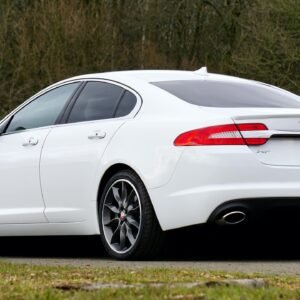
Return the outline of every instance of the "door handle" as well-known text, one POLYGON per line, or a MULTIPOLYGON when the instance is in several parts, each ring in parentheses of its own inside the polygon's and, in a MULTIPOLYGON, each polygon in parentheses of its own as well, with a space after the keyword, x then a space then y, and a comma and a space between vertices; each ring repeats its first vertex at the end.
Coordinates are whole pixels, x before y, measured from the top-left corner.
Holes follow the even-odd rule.
POLYGON ((23 144, 24 147, 29 146, 34 146, 38 144, 39 140, 37 138, 31 137, 27 139, 26 140, 23 144))
POLYGON ((106 134, 106 132, 102 131, 95 131, 95 132, 89 135, 88 138, 88 139, 92 140, 101 139, 105 138, 106 134))

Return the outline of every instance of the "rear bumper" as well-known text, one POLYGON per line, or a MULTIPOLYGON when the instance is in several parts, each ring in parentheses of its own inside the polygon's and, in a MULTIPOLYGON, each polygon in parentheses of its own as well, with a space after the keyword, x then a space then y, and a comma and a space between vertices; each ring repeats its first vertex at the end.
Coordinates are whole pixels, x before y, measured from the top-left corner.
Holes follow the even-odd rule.
MULTIPOLYGON (((163 230, 173 229, 197 224, 206 223, 217 207, 229 201, 247 199, 247 202, 263 203, 267 197, 270 204, 276 198, 280 198, 282 202, 289 198, 294 198, 295 203, 300 203, 300 167, 286 167, 272 166, 261 163, 247 146, 230 146, 220 147, 209 146, 207 147, 187 147, 182 154, 172 178, 167 184, 160 188, 148 190, 159 221, 163 230)), ((266 207, 270 206, 266 203, 266 207)))

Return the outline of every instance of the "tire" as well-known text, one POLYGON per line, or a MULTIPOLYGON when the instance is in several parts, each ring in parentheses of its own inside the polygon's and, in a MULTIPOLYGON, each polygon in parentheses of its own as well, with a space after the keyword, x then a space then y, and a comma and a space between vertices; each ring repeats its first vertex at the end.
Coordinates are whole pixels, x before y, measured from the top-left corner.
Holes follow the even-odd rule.
POLYGON ((102 243, 108 254, 112 257, 120 260, 141 259, 149 258, 158 254, 163 241, 163 233, 157 219, 150 199, 146 189, 143 183, 136 173, 131 170, 126 170, 118 172, 111 177, 106 184, 99 203, 99 223, 102 243))

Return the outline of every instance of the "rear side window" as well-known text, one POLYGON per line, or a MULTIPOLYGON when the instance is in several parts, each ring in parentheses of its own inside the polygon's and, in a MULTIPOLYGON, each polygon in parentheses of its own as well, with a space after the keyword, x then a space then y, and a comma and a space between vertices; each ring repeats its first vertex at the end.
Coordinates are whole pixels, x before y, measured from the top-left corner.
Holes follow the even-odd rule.
POLYGON ((115 116, 116 117, 122 117, 127 115, 132 111, 135 106, 137 102, 136 96, 130 92, 128 91, 126 91, 123 96, 121 101, 118 106, 115 116))
POLYGON ((115 85, 103 82, 88 82, 79 96, 70 114, 68 121, 70 123, 105 119, 112 118, 125 89, 115 85))
POLYGON ((272 88, 264 84, 258 85, 243 83, 203 80, 179 80, 175 81, 169 81, 153 82, 152 84, 162 89, 187 102, 198 106, 215 107, 257 107, 272 108, 276 107, 287 108, 300 108, 300 97, 294 94, 282 91, 280 89, 272 88))

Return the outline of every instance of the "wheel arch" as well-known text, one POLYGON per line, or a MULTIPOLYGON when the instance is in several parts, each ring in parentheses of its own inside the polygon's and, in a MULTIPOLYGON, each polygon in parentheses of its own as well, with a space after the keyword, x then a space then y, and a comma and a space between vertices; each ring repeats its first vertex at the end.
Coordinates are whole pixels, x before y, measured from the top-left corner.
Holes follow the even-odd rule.
MULTIPOLYGON (((128 165, 124 163, 117 163, 112 165, 108 168, 106 170, 101 178, 98 189, 97 200, 97 210, 99 213, 99 206, 100 200, 106 184, 113 174, 114 174, 120 171, 129 170, 133 171, 141 180, 143 183, 149 196, 154 212, 155 215, 159 223, 160 223, 151 198, 149 192, 145 183, 143 179, 138 172, 136 172, 133 168, 128 165)), ((99 220, 99 214, 98 216, 98 222, 99 220)))
POLYGON ((120 171, 126 170, 130 170, 136 173, 137 175, 137 172, 129 166, 126 164, 121 163, 117 163, 113 165, 112 165, 106 170, 101 178, 98 189, 97 201, 99 202, 102 195, 102 193, 106 184, 112 175, 120 171))

